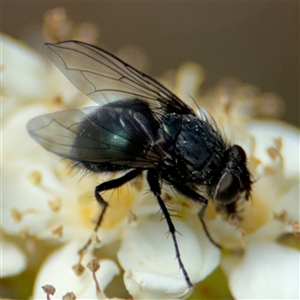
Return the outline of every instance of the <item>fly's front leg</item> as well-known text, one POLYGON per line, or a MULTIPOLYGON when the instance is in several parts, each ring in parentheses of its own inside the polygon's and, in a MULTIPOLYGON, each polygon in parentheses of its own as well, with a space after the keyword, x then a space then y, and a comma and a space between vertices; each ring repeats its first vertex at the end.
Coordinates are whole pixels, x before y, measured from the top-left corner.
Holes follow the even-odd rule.
POLYGON ((199 212, 198 211, 198 216, 205 232, 205 233, 210 241, 217 247, 220 249, 222 248, 218 243, 214 241, 214 240, 211 236, 205 223, 203 219, 208 202, 207 199, 202 196, 193 190, 189 187, 185 185, 178 185, 174 187, 176 188, 176 190, 193 201, 199 203, 199 202, 202 203, 202 206, 199 212))
MULTIPOLYGON (((104 200, 100 194, 101 192, 117 188, 130 181, 136 177, 141 174, 141 170, 136 169, 127 173, 123 176, 119 178, 111 180, 112 181, 105 182, 97 186, 96 186, 94 194, 97 201, 100 205, 102 209, 94 228, 94 232, 97 232, 103 220, 104 215, 106 210, 108 206, 108 203, 104 200)), ((92 238, 90 237, 83 247, 78 251, 78 252, 81 257, 92 242, 92 238)))
POLYGON ((171 234, 175 250, 176 257, 178 261, 180 269, 181 269, 187 284, 190 288, 194 286, 191 282, 187 272, 181 259, 178 245, 176 235, 176 230, 172 221, 169 213, 161 197, 161 186, 159 182, 157 174, 155 170, 149 170, 148 172, 147 179, 151 190, 155 196, 157 200, 169 227, 169 231, 171 234))
POLYGON ((202 219, 203 215, 204 217, 206 206, 207 208, 208 200, 193 190, 189 187, 185 185, 176 185, 175 188, 178 192, 187 197, 195 202, 203 204, 199 212, 198 213, 199 218, 202 219))

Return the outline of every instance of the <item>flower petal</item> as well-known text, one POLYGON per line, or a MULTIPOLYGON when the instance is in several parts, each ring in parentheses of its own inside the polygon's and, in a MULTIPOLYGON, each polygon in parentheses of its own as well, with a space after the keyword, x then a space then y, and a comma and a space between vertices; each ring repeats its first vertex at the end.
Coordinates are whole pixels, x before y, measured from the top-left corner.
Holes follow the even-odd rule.
POLYGON ((131 295, 134 295, 134 299, 185 299, 191 294, 193 289, 189 289, 186 284, 185 280, 172 277, 164 276, 156 273, 142 272, 131 272, 130 270, 126 270, 124 277, 124 281, 127 288, 131 295))
MULTIPOLYGON (((78 256, 77 252, 81 245, 77 243, 69 243, 62 248, 54 252, 43 264, 37 277, 34 290, 33 299, 44 299, 45 297, 44 293, 40 287, 46 284, 50 284, 54 286, 56 290, 55 296, 50 299, 61 299, 63 295, 71 291, 76 295, 77 299, 97 299, 95 284, 92 277, 92 273, 86 268, 80 276, 76 276, 72 268, 78 261, 78 256)), ((118 266, 112 260, 100 260, 100 269, 95 273, 100 286, 101 291, 103 291, 111 281, 119 272, 118 266)), ((83 265, 85 266, 92 257, 91 254, 87 253, 84 258, 83 265)))
POLYGON ((281 153, 283 157, 284 161, 284 171, 288 177, 294 176, 293 177, 299 178, 300 172, 299 166, 300 162, 299 160, 300 142, 300 133, 299 129, 293 126, 283 122, 277 121, 259 121, 255 121, 249 122, 248 127, 249 133, 253 135, 255 138, 256 143, 255 156, 264 162, 265 165, 272 163, 270 160, 271 158, 266 151, 266 147, 269 147, 274 144, 274 140, 280 138, 282 139, 282 146, 281 153))
POLYGON ((1 243, 1 277, 4 277, 16 275, 20 273, 25 269, 26 265, 26 259, 23 253, 18 247, 2 238, 1 243))
POLYGON ((233 268, 229 274, 229 284, 232 293, 235 299, 300 299, 299 289, 300 275, 299 276, 300 260, 300 255, 299 251, 278 245, 274 243, 261 243, 259 244, 251 244, 247 249, 245 255, 242 260, 237 266, 233 268))
MULTIPOLYGON (((132 280, 136 283, 131 285, 132 281, 128 280, 128 284, 127 288, 133 297, 140 296, 134 293, 139 289, 135 289, 135 284, 139 284, 140 280, 146 285, 145 289, 150 291, 151 287, 155 287, 154 295, 159 292, 172 298, 174 294, 179 295, 183 295, 186 291, 187 286, 175 257, 173 242, 170 235, 166 238, 165 234, 167 227, 165 223, 161 221, 158 213, 148 218, 138 219, 137 224, 124 229, 122 243, 118 253, 119 262, 126 271, 130 271, 133 275, 132 280), (154 284, 153 282, 154 278, 160 279, 165 278, 162 282, 154 284), (178 282, 171 286, 169 281, 178 282), (149 274, 149 280, 145 280, 149 274), (175 290, 170 288, 176 286, 175 290), (178 285, 179 282, 185 283, 178 285)), ((198 282, 210 274, 219 263, 220 255, 219 249, 212 245, 206 236, 197 217, 198 216, 194 216, 194 222, 187 221, 187 224, 173 217, 173 222, 176 229, 179 234, 176 235, 182 261, 193 283, 198 282)))
MULTIPOLYGON (((58 157, 46 151, 35 142, 30 137, 26 131, 26 123, 29 118, 36 114, 46 112, 46 108, 39 106, 32 106, 14 115, 5 125, 3 129, 3 164, 2 168, 3 180, 3 191, 2 189, 3 200, 1 204, 1 208, 3 213, 3 220, 2 227, 8 232, 16 234, 25 227, 29 229, 30 234, 34 234, 40 237, 53 237, 53 231, 59 227, 66 224, 70 226, 64 227, 64 237, 74 238, 73 230, 76 228, 76 238, 82 237, 82 241, 85 241, 88 236, 93 225, 89 223, 89 227, 83 225, 84 220, 80 216, 80 207, 83 207, 79 202, 80 196, 90 191, 92 201, 92 193, 95 185, 93 181, 83 180, 78 184, 79 179, 74 176, 69 176, 63 173, 58 157), (58 210, 53 209, 49 203, 55 201, 60 202, 61 199, 61 204, 58 210), (19 215, 19 219, 12 215, 16 210, 19 215), (31 178, 35 173, 38 178, 36 181, 31 178)), ((97 202, 94 203, 97 210, 97 202)))
POLYGON ((46 69, 46 60, 45 60, 35 52, 25 45, 6 35, 2 34, 1 37, 3 68, 2 86, 4 95, 12 98, 16 97, 20 100, 25 101, 30 101, 39 97, 42 97, 47 89, 47 83, 48 79, 46 69))

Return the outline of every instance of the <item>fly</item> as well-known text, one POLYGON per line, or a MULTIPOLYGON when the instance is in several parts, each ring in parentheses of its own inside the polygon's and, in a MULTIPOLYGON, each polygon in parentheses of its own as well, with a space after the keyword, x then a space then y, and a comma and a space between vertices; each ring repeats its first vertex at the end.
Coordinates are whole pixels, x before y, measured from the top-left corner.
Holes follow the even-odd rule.
MULTIPOLYGON (((97 106, 61 111, 36 117, 27 123, 27 129, 32 138, 47 150, 61 157, 70 159, 75 165, 96 173, 124 172, 119 178, 102 183, 95 187, 94 195, 102 210, 94 231, 100 227, 108 203, 101 196, 102 192, 120 187, 146 171, 149 188, 156 198, 166 220, 174 244, 176 256, 187 285, 192 288, 192 283, 181 259, 174 225, 161 195, 162 182, 173 187, 177 192, 195 202, 203 204, 199 216, 202 217, 209 199, 221 206, 234 209, 235 202, 242 197, 246 200, 250 197, 251 187, 251 175, 248 169, 245 151, 239 145, 230 145, 222 135, 213 121, 204 115, 198 115, 186 104, 156 80, 144 74, 103 49, 78 41, 66 41, 55 44, 45 43, 45 50, 48 57, 72 83, 76 87, 95 102, 97 106)), ((90 239, 87 244, 84 249, 90 244, 90 239)))

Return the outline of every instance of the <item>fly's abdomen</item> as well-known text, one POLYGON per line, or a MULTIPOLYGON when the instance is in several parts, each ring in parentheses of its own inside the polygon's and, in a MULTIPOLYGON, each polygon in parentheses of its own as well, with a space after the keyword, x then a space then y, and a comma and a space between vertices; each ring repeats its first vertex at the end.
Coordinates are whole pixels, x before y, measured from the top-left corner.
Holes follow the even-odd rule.
POLYGON ((147 149, 151 149, 151 147, 154 143, 153 123, 154 121, 148 106, 142 102, 137 100, 120 101, 108 104, 102 107, 94 108, 91 112, 87 111, 86 117, 82 121, 77 127, 77 137, 74 141, 73 147, 73 151, 76 157, 80 157, 82 162, 97 163, 106 163, 133 167, 138 165, 144 167, 148 154, 147 149))

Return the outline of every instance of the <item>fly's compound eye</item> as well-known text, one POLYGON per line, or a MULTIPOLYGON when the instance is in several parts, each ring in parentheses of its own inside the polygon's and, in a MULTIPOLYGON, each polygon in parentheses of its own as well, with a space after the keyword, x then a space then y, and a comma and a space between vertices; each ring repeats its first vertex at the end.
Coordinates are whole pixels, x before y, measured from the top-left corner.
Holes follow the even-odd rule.
POLYGON ((226 205, 236 201, 240 193, 240 182, 239 178, 235 175, 231 173, 227 172, 224 172, 216 188, 214 193, 214 197, 213 197, 216 202, 223 205, 226 205))

